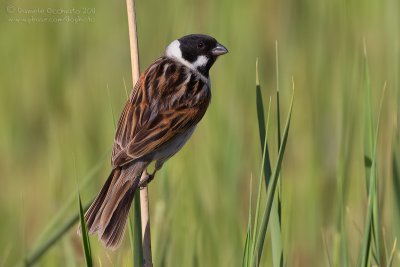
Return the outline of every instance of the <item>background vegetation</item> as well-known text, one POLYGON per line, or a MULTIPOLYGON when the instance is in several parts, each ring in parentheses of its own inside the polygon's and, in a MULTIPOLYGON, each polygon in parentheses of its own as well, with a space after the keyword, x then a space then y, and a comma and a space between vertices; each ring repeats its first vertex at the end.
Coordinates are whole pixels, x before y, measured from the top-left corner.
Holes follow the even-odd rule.
MULTIPOLYGON (((282 118, 286 118, 291 96, 291 76, 295 79, 296 91, 289 137, 282 169, 282 235, 285 263, 289 266, 326 266, 338 253, 338 245, 345 232, 350 266, 356 265, 362 241, 367 210, 367 189, 364 167, 365 74, 363 62, 363 39, 367 48, 373 120, 376 125, 382 86, 387 81, 387 88, 383 104, 377 153, 380 228, 385 238, 381 244, 391 248, 400 231, 399 202, 399 182, 394 163, 400 150, 398 131, 398 101, 400 94, 400 4, 399 0, 274 1, 270 0, 172 1, 138 0, 137 8, 140 60, 142 71, 162 53, 169 42, 185 34, 201 32, 214 36, 230 50, 229 54, 219 59, 211 72, 213 99, 208 112, 191 140, 180 153, 167 163, 150 186, 154 266, 241 266, 247 226, 251 175, 258 177, 261 164, 261 152, 255 101, 255 57, 259 58, 261 82, 265 106, 276 88, 275 39, 279 44, 279 62, 282 118), (339 228, 342 209, 344 232, 339 228)), ((90 201, 97 193, 110 171, 109 156, 114 136, 114 117, 118 118, 126 98, 125 85, 129 92, 131 86, 129 46, 125 2, 58 1, 2 1, 0 15, 0 183, 0 266, 12 266, 28 254, 40 235, 71 196, 75 199, 79 185, 84 204, 90 201), (76 22, 16 22, 16 18, 33 18, 91 17, 95 20, 76 22), (95 8, 94 14, 48 14, 49 9, 95 8), (81 186, 85 176, 98 165, 93 181, 86 186, 81 186), (22 9, 44 8, 44 14, 25 14, 22 9)), ((86 263, 75 227, 41 259, 38 266, 82 266, 86 263)), ((129 266, 132 260, 128 237, 118 252, 105 251, 93 236, 91 244, 95 264, 106 266, 129 266)), ((270 154, 277 156, 276 130, 269 130, 270 154)), ((271 241, 265 243, 264 266, 272 266, 271 241)), ((69 207, 59 224, 78 211, 75 201, 69 207)), ((393 266, 400 265, 399 253, 396 249, 393 266)), ((270 125, 276 125, 276 115, 272 114, 270 125)))

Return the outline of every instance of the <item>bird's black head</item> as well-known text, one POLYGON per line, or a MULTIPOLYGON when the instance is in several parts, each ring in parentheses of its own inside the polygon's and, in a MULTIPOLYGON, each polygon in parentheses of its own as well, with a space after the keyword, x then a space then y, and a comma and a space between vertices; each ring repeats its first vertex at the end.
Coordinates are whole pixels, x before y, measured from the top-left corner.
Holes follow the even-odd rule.
POLYGON ((208 77, 208 74, 211 67, 216 60, 218 56, 222 55, 227 53, 228 51, 224 46, 217 42, 217 40, 210 36, 201 34, 191 34, 174 41, 168 46, 166 51, 166 55, 177 59, 183 63, 188 65, 192 68, 196 69, 205 76, 208 77))

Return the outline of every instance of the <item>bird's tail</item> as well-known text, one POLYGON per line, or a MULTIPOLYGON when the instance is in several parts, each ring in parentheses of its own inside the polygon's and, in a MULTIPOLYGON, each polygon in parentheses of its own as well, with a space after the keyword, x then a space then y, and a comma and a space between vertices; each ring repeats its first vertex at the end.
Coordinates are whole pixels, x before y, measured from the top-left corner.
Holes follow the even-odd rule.
POLYGON ((135 192, 138 186, 143 168, 134 165, 125 169, 119 168, 113 169, 107 180, 99 193, 85 214, 85 221, 86 221, 89 234, 93 234, 97 233, 104 246, 113 250, 120 246, 124 233, 129 211, 134 197, 135 192))

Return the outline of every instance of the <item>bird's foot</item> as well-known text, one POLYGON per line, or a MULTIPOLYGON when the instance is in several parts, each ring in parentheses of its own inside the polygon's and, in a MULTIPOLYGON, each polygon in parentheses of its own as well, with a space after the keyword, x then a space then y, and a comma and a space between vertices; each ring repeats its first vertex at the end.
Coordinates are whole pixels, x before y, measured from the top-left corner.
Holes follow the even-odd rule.
POLYGON ((154 178, 154 173, 152 174, 148 174, 147 172, 146 176, 143 177, 140 181, 138 186, 141 190, 145 188, 154 178))

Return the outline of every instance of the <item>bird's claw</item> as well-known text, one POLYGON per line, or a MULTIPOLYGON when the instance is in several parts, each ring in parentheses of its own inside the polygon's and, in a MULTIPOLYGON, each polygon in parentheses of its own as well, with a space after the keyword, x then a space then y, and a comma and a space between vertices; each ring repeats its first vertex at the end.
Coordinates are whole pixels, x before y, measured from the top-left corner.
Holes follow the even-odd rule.
POLYGON ((154 174, 147 174, 144 178, 140 180, 138 187, 140 188, 140 190, 144 189, 154 178, 154 174))

